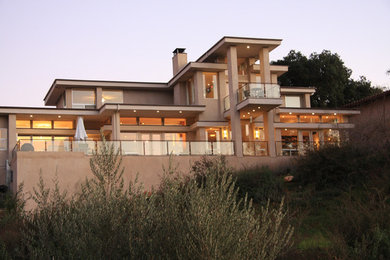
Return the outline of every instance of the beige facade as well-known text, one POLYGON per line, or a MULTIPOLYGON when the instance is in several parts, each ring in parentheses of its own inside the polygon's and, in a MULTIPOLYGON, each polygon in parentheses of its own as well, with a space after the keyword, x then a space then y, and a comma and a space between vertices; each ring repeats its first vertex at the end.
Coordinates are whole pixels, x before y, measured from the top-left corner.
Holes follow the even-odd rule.
MULTIPOLYGON (((190 161, 205 155, 226 154, 236 167, 252 162, 273 163, 278 157, 303 154, 307 149, 316 149, 323 144, 340 142, 340 131, 354 127, 348 118, 360 112, 352 109, 333 110, 311 109, 310 97, 316 90, 310 87, 287 87, 278 85, 278 77, 289 70, 287 66, 271 65, 269 54, 283 42, 279 39, 224 37, 194 62, 188 62, 184 48, 174 49, 172 61, 173 77, 165 83, 55 79, 44 99, 46 108, 0 107, 0 142, 0 183, 6 183, 35 182, 28 176, 36 176, 31 171, 45 170, 44 161, 62 166, 80 160, 80 164, 68 181, 74 184, 73 179, 88 172, 86 159, 78 153, 88 156, 100 145, 100 131, 117 147, 129 163, 130 168, 136 169, 153 161, 160 167, 160 160, 166 161, 169 154, 178 155, 178 160, 187 167, 190 161), (74 138, 78 117, 82 117, 88 140, 80 141, 74 138), (130 166, 130 162, 138 165, 130 166)), ((144 172, 146 186, 155 184, 154 169, 150 168, 150 172, 144 172)))

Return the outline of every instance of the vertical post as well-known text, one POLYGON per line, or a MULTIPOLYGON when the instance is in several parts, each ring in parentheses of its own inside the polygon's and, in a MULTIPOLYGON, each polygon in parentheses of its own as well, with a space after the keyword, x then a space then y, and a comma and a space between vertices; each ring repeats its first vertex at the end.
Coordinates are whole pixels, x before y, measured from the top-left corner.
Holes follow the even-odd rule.
POLYGON ((16 133, 16 115, 14 114, 10 114, 8 117, 8 150, 9 154, 8 158, 10 162, 11 161, 13 148, 15 147, 17 142, 16 133))
POLYGON ((112 114, 111 122, 112 126, 112 140, 115 141, 120 140, 120 115, 119 111, 117 111, 112 114))
POLYGON ((97 87, 99 88, 96 88, 96 108, 99 109, 103 104, 102 88, 101 87, 97 87))
POLYGON ((268 140, 269 156, 274 157, 276 156, 275 145, 275 136, 274 119, 273 110, 266 112, 263 113, 264 121, 264 131, 266 140, 268 140))
POLYGON ((242 138, 240 116, 240 111, 238 111, 236 106, 237 104, 238 79, 237 56, 237 50, 236 46, 230 46, 227 51, 228 69, 229 87, 230 109, 231 126, 232 134, 232 139, 235 145, 235 150, 236 156, 241 157, 243 156, 242 149, 242 138))

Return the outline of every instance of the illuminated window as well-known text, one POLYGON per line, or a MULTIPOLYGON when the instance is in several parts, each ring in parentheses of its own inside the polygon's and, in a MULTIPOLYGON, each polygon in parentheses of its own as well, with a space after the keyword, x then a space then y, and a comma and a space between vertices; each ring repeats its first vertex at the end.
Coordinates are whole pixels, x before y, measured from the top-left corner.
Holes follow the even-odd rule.
POLYGON ((51 129, 52 127, 52 122, 50 121, 39 121, 33 120, 33 128, 46 129, 51 129))
POLYGON ((301 107, 301 100, 300 96, 285 96, 285 107, 297 107, 297 108, 301 107))
POLYGON ((167 125, 174 125, 185 126, 186 124, 186 119, 182 118, 165 118, 164 124, 167 125))
POLYGON ((30 120, 16 120, 16 128, 31 128, 30 120))
POLYGON ((75 108, 87 108, 91 106, 92 108, 95 104, 95 91, 93 90, 73 90, 72 93, 72 107, 75 108))
POLYGON ((120 135, 120 139, 123 140, 130 140, 134 141, 137 140, 137 133, 127 132, 121 132, 120 135))
POLYGON ((73 129, 73 121, 54 121, 54 128, 57 129, 73 129))
POLYGON ((137 125, 137 122, 136 117, 121 117, 120 120, 120 124, 123 125, 137 125))
POLYGON ((34 151, 47 151, 49 146, 50 146, 52 142, 52 136, 33 136, 32 138, 32 142, 34 149, 34 151))
POLYGON ((315 115, 301 115, 300 118, 300 122, 303 123, 319 123, 320 121, 320 117, 315 115))
POLYGON ((281 115, 280 116, 280 122, 285 123, 297 123, 298 121, 298 117, 295 115, 289 115, 283 114, 281 115))
POLYGON ((140 125, 162 125, 162 121, 161 118, 142 118, 138 119, 140 120, 140 125))
POLYGON ((322 122, 325 123, 342 123, 343 121, 343 120, 342 116, 336 115, 323 115, 322 118, 322 122))
POLYGON ((102 103, 123 103, 123 91, 109 90, 103 90, 102 93, 102 103))
POLYGON ((210 98, 217 99, 217 73, 213 73, 205 72, 203 74, 203 78, 204 94, 205 98, 210 98))
POLYGON ((0 150, 7 150, 7 129, 5 128, 0 128, 0 150))
POLYGON ((325 142, 329 142, 336 143, 340 141, 340 134, 338 130, 334 130, 330 129, 329 130, 325 130, 324 133, 324 138, 325 142))
POLYGON ((164 136, 164 140, 175 141, 186 141, 186 134, 184 133, 165 133, 164 136))

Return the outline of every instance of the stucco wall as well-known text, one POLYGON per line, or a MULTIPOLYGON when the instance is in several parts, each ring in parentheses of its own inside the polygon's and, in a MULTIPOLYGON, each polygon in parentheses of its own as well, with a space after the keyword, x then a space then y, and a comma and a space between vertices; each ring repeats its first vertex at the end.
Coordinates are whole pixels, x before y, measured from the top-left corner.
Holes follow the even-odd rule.
MULTIPOLYGON (((0 150, 0 185, 5 184, 6 168, 6 161, 8 158, 8 149, 6 150, 0 150)), ((0 128, 7 128, 8 130, 8 117, 2 116, 0 116, 0 128)))
POLYGON ((152 104, 169 105, 173 104, 173 95, 172 91, 161 91, 141 90, 125 90, 124 93, 124 103, 127 104, 152 104))
MULTIPOLYGON (((82 153, 56 152, 18 152, 17 155, 16 165, 14 165, 14 182, 18 185, 24 182, 24 191, 26 195, 31 194, 39 181, 40 173, 48 187, 54 187, 52 180, 57 177, 61 189, 67 190, 70 193, 77 191, 86 178, 93 177, 89 164, 90 157, 86 156, 82 153)), ((169 156, 124 156, 122 166, 125 168, 124 177, 126 183, 138 174, 139 181, 143 183, 146 189, 150 189, 153 186, 158 186, 161 177, 163 173, 163 167, 167 168, 169 164, 169 156)), ((274 158, 268 157, 245 157, 241 158, 234 156, 229 156, 227 161, 232 168, 239 169, 267 165, 272 169, 279 170, 290 166, 292 162, 290 157, 278 157, 274 158)), ((173 164, 179 172, 184 174, 189 172, 191 165, 196 161, 202 158, 199 156, 173 156, 173 164)), ((32 206, 31 203, 26 206, 32 206)))

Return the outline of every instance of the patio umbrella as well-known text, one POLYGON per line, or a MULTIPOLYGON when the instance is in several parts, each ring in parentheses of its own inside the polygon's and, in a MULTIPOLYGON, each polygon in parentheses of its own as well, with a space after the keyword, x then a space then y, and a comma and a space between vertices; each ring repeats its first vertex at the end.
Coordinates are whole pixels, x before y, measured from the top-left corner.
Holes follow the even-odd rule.
POLYGON ((85 141, 87 138, 88 137, 84 126, 83 119, 80 115, 77 119, 77 124, 76 128, 75 137, 74 135, 76 141, 80 141, 81 140, 85 141))

